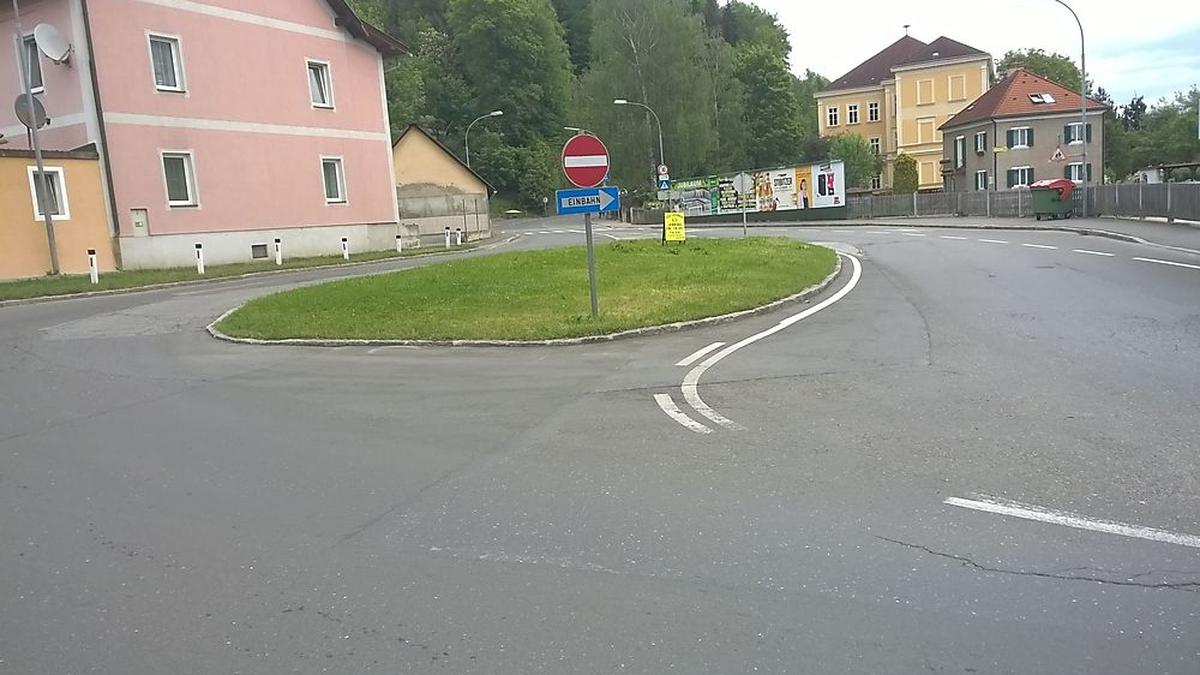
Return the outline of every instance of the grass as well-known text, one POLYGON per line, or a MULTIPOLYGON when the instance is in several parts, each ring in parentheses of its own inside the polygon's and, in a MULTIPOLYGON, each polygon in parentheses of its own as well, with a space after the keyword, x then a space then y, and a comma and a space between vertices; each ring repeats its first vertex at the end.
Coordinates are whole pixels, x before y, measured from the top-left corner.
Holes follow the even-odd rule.
MULTIPOLYGON (((287 259, 282 266, 276 266, 272 260, 207 266, 205 276, 198 275, 194 267, 119 271, 100 274, 100 284, 92 285, 87 275, 64 275, 0 282, 0 301, 119 289, 128 289, 165 283, 234 277, 259 272, 302 269, 321 266, 345 264, 340 255, 287 259)), ((406 249, 402 255, 390 250, 352 254, 350 263, 374 261, 439 253, 445 250, 442 246, 427 246, 422 248, 406 249)), ((473 242, 451 250, 469 250, 477 245, 473 242)))
POLYGON ((308 338, 347 339, 501 339, 530 340, 586 336, 717 315, 759 306, 799 291, 824 279, 836 265, 836 254, 831 250, 787 239, 757 237, 742 239, 695 239, 684 245, 663 246, 652 240, 614 242, 596 249, 601 316, 590 318, 585 248, 577 247, 502 254, 460 260, 403 272, 337 281, 255 299, 225 319, 218 328, 230 335, 263 339, 308 338))

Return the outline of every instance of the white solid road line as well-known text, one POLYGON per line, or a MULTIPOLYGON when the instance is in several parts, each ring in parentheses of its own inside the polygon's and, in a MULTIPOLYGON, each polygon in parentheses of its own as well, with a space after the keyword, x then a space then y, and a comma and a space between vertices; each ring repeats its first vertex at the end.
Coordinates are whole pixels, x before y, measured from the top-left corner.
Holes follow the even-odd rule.
POLYGON ((1088 518, 1080 515, 995 499, 982 496, 978 499, 966 499, 954 497, 943 500, 945 504, 974 510, 1086 530, 1179 545, 1194 548, 1200 548, 1200 536, 1177 533, 1159 529, 1088 518))
POLYGON ((670 395, 665 393, 654 394, 655 400, 664 413, 686 428, 694 432, 704 434, 712 433, 712 429, 693 419, 681 411, 675 403, 670 395))
POLYGON ((1021 245, 1024 247, 1051 250, 1057 250, 1057 246, 1029 243, 1022 243, 1021 245))
POLYGON ((685 377, 681 385, 681 390, 687 403, 703 416, 727 429, 740 430, 745 428, 716 412, 703 401, 698 392, 698 382, 706 371, 726 357, 744 347, 776 333, 835 304, 852 291, 861 278, 862 268, 860 261, 855 256, 839 253, 839 255, 850 260, 853 266, 853 273, 848 283, 831 296, 814 306, 780 321, 777 325, 748 337, 722 349, 693 368, 685 377))
POLYGON ((716 342, 698 350, 675 364, 677 366, 689 366, 707 354, 727 344, 723 342, 716 342))
POLYGON ((1138 261, 1159 264, 1179 267, 1200 270, 1200 265, 1197 265, 1157 259, 1153 259, 1140 257, 1132 257, 1133 260, 1138 261))
POLYGON ((1110 257, 1114 257, 1115 254, 1084 249, 1073 249, 1073 252, 1083 254, 1097 256, 1110 257))
POLYGON ((999 244, 1008 244, 1009 242, 1005 240, 992 239, 986 238, 979 238, 978 240, 979 242, 999 244))
POLYGON ((963 236, 945 235, 941 235, 940 238, 950 240, 967 240, 968 238, 963 236))

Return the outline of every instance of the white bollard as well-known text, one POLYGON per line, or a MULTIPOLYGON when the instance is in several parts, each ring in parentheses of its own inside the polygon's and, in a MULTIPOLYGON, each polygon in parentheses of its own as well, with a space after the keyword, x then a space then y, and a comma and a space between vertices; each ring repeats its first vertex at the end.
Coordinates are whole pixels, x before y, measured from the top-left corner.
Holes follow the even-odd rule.
POLYGON ((195 243, 196 258, 197 274, 201 275, 205 275, 205 267, 203 249, 202 243, 195 243))
POLYGON ((403 242, 401 233, 394 236, 396 245, 395 249, 398 254, 403 254, 403 242))
POLYGON ((88 249, 87 252, 88 256, 89 274, 91 284, 95 285, 99 283, 99 276, 96 251, 95 249, 88 249))
POLYGON ((445 248, 448 249, 451 247, 451 232, 450 227, 446 226, 444 231, 445 237, 445 248))
POLYGON ((281 266, 283 261, 282 252, 282 246, 280 238, 274 238, 274 247, 275 263, 277 266, 281 266))
POLYGON ((460 247, 463 243, 463 233, 461 228, 456 228, 456 240, 455 245, 460 247))
POLYGON ((342 256, 344 260, 350 260, 350 254, 348 241, 348 237, 341 237, 341 244, 342 256))

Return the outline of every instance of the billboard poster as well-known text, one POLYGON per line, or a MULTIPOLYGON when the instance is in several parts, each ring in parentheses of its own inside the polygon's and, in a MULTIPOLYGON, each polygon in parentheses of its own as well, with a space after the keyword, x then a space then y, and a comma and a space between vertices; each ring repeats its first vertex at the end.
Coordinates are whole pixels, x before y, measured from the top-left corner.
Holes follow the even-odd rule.
MULTIPOLYGON (((844 164, 839 160, 823 163, 748 172, 748 188, 746 211, 751 212, 769 212, 845 206, 845 183, 844 164)), ((681 196, 680 210, 690 217, 740 212, 742 206, 737 189, 739 173, 720 176, 711 176, 673 181, 672 187, 681 196)))

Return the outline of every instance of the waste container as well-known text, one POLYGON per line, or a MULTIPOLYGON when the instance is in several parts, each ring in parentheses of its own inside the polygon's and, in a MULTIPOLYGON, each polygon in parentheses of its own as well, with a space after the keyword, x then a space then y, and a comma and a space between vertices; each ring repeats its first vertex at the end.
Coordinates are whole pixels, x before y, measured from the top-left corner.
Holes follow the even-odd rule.
POLYGON ((1073 215, 1073 201, 1072 197, 1075 186, 1071 180, 1063 178, 1058 178, 1034 182, 1030 187, 1032 199, 1032 209, 1039 222, 1044 216, 1052 219, 1069 218, 1073 215))

